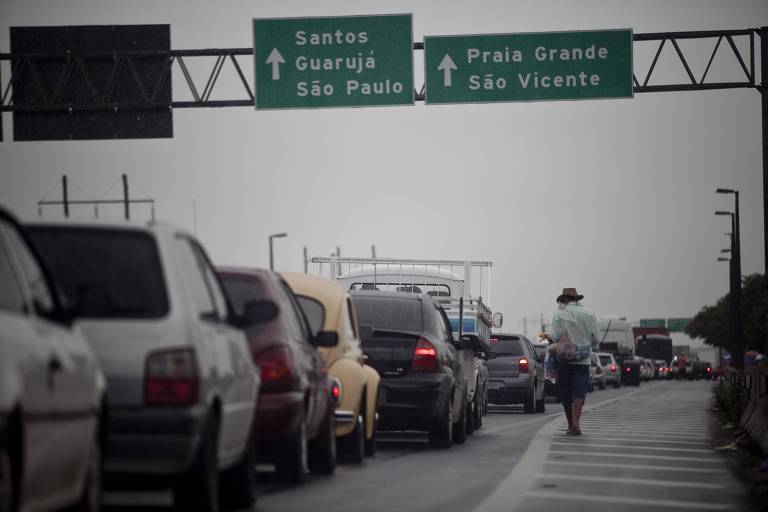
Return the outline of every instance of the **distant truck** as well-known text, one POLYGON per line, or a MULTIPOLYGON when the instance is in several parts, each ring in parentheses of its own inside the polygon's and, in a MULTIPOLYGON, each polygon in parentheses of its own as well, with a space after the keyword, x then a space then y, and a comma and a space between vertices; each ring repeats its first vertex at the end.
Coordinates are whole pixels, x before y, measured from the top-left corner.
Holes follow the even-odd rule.
POLYGON ((609 352, 620 358, 633 355, 634 351, 634 340, 631 323, 625 320, 619 319, 611 319, 598 322, 598 330, 599 334, 598 341, 599 352, 609 352))
POLYGON ((663 360, 669 366, 674 358, 672 341, 669 336, 660 334, 644 334, 636 338, 636 354, 646 359, 654 360, 663 360))

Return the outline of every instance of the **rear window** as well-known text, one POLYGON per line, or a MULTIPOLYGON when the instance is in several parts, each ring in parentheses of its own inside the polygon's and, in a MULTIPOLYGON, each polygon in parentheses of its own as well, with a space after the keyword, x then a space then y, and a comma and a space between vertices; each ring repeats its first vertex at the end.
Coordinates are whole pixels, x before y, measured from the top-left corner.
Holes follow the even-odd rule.
POLYGON ((422 332, 422 311, 421 302, 417 300, 406 300, 394 298, 376 297, 364 297, 353 297, 353 301, 356 311, 359 325, 369 325, 378 330, 389 330, 401 332, 422 332))
POLYGON ((491 348, 493 353, 514 356, 524 356, 522 341, 519 337, 512 337, 492 336, 490 339, 491 348))
POLYGON ((64 294, 71 303, 78 302, 80 309, 79 316, 94 318, 158 318, 166 315, 169 308, 164 276, 155 240, 147 233, 125 230, 60 228, 40 228, 33 227, 29 231, 43 258, 60 284, 64 294))
POLYGON ((244 312, 245 304, 251 301, 259 301, 268 298, 261 282, 254 278, 239 276, 220 274, 220 278, 226 293, 236 313, 241 316, 244 312))
POLYGON ((611 364, 611 360, 610 356, 599 356, 600 361, 603 366, 609 365, 611 364))
POLYGON ((325 308, 318 300, 302 295, 296 295, 296 299, 297 299, 301 308, 305 315, 310 326, 311 331, 316 335, 323 330, 325 319, 325 308))

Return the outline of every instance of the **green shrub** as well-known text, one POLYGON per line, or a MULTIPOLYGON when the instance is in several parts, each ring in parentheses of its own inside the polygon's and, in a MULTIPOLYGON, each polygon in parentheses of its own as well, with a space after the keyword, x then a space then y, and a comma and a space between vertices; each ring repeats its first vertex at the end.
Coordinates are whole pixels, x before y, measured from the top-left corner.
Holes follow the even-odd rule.
POLYGON ((721 418, 725 423, 729 423, 735 426, 739 426, 739 421, 746 407, 748 400, 748 393, 746 389, 740 385, 738 381, 734 379, 730 379, 726 376, 725 378, 721 378, 714 389, 714 394, 715 402, 720 412, 721 418))

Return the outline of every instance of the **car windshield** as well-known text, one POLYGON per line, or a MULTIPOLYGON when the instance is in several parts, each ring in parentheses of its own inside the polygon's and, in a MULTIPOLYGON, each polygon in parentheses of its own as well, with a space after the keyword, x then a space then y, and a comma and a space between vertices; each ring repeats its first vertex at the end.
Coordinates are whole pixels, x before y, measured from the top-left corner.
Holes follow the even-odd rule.
POLYGON ((599 356, 600 361, 603 366, 610 365, 611 363, 611 357, 609 356, 599 356))
POLYGON ((229 298, 236 313, 241 316, 244 312, 245 304, 251 301, 263 300, 268 298, 264 290, 262 283, 257 279, 249 277, 226 274, 221 274, 221 279, 225 292, 229 298))
POLYGON ((313 298, 302 295, 295 295, 309 323, 312 332, 316 335, 322 330, 325 320, 325 308, 320 302, 313 298))
POLYGON ((417 300, 408 300, 391 297, 378 297, 354 296, 353 301, 360 325, 370 325, 377 330, 389 330, 401 332, 422 332, 422 314, 421 302, 417 300))
POLYGON ((522 344, 522 340, 518 337, 514 336, 501 336, 495 335, 490 338, 490 343, 493 353, 503 355, 516 356, 520 356, 524 355, 522 344))
POLYGON ((124 230, 32 227, 30 231, 34 242, 60 284, 67 299, 79 307, 79 316, 95 318, 158 318, 167 314, 169 307, 165 281, 155 240, 143 232, 124 230))
POLYGON ((534 349, 536 352, 536 356, 540 357, 546 353, 548 346, 546 345, 534 345, 534 349))

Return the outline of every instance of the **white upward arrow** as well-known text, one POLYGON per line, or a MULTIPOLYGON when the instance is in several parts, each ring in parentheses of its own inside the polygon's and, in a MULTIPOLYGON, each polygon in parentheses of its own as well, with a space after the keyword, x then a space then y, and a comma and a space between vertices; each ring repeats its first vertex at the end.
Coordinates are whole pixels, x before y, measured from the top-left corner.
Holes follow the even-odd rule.
POLYGON ((272 80, 280 80, 280 72, 279 65, 285 62, 284 58, 276 48, 273 49, 269 56, 265 62, 267 64, 272 64, 272 80))
POLYGON ((444 72, 444 87, 452 86, 451 70, 457 70, 457 66, 451 58, 449 54, 445 54, 442 60, 437 69, 444 72))

